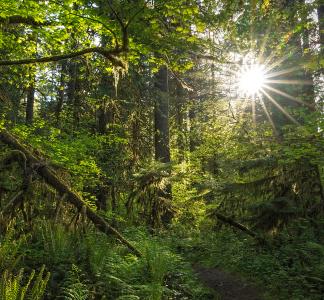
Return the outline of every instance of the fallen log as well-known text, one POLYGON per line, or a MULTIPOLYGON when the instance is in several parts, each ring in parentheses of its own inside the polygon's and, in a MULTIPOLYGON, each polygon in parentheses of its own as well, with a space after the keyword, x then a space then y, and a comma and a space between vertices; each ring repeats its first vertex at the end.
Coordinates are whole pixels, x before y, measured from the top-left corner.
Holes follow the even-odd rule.
POLYGON ((29 164, 37 166, 35 170, 47 183, 55 189, 62 195, 66 194, 65 200, 71 204, 79 210, 77 211, 84 211, 88 219, 90 219, 96 228, 107 235, 110 234, 116 237, 120 242, 126 246, 138 256, 142 256, 141 252, 132 245, 119 231, 109 224, 100 216, 93 210, 85 204, 80 196, 75 192, 57 175, 55 171, 48 166, 43 162, 28 149, 28 147, 23 144, 6 129, 0 129, 0 141, 6 144, 12 148, 21 151, 25 156, 29 164))
POLYGON ((260 241, 261 242, 265 242, 263 238, 262 238, 256 233, 251 230, 245 226, 237 222, 231 218, 217 212, 213 212, 208 215, 213 216, 214 216, 221 221, 244 232, 250 236, 260 241))
POLYGON ((256 236, 257 238, 257 234, 249 229, 245 226, 235 221, 231 218, 223 215, 217 212, 213 213, 219 220, 232 226, 241 230, 242 231, 255 238, 256 236))

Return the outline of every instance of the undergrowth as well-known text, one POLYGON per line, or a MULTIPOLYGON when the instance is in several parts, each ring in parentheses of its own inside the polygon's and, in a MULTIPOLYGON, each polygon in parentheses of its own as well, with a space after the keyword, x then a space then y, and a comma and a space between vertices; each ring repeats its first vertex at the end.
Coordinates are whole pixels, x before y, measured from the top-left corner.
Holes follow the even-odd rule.
POLYGON ((6 279, 1 287, 4 294, 14 289, 13 296, 4 296, 0 299, 8 300, 15 299, 31 299, 31 298, 18 298, 27 290, 27 294, 38 292, 40 296, 45 292, 44 297, 39 298, 34 294, 33 299, 71 299, 75 300, 98 299, 149 299, 153 300, 168 299, 209 299, 208 291, 198 283, 189 264, 178 254, 173 251, 157 236, 152 236, 143 228, 129 228, 124 234, 143 252, 143 257, 139 258, 130 253, 120 244, 101 233, 89 231, 85 234, 80 231, 72 232, 63 226, 47 221, 39 221, 36 229, 28 235, 23 236, 23 242, 16 241, 10 232, 0 245, 0 251, 5 259, 1 259, 1 276, 6 279), (40 270, 38 275, 33 279, 35 274, 35 270, 40 270), (46 265, 47 276, 43 276, 46 265))
POLYGON ((188 260, 211 267, 216 267, 236 274, 260 286, 260 290, 264 292, 264 296, 266 300, 276 299, 281 300, 292 299, 296 300, 309 299, 318 300, 323 299, 324 287, 324 244, 323 219, 318 219, 315 228, 313 220, 299 219, 292 223, 279 234, 267 237, 268 245, 260 245, 254 240, 242 233, 225 228, 207 232, 203 235, 196 232, 176 242, 174 237, 171 241, 188 260))

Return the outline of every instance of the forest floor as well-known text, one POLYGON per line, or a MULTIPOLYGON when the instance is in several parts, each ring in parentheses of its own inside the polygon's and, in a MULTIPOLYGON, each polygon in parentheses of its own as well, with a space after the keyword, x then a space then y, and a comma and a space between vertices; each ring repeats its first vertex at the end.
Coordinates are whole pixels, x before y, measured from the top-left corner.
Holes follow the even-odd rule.
POLYGON ((216 294, 220 296, 220 300, 262 300, 261 294, 258 288, 257 288, 252 284, 246 282, 237 276, 226 272, 220 269, 216 268, 212 268, 195 265, 194 269, 197 274, 199 278, 207 287, 216 292, 216 294))

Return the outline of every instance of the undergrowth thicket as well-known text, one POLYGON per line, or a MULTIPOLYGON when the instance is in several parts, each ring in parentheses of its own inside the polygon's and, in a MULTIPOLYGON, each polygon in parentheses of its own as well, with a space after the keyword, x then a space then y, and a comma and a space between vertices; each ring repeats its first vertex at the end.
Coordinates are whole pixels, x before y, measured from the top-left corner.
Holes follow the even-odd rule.
POLYGON ((0 291, 3 299, 9 300, 14 299, 127 299, 206 299, 210 297, 208 291, 198 282, 191 269, 190 264, 177 254, 158 237, 153 237, 144 229, 130 228, 125 233, 143 253, 143 257, 139 258, 127 252, 124 247, 100 233, 75 231, 71 232, 59 224, 48 221, 40 220, 36 230, 20 238, 21 242, 13 242, 13 228, 7 234, 8 238, 1 241, 0 250, 2 254, 0 264, 3 276, 0 291), (47 286, 44 298, 42 297, 46 284, 47 286))

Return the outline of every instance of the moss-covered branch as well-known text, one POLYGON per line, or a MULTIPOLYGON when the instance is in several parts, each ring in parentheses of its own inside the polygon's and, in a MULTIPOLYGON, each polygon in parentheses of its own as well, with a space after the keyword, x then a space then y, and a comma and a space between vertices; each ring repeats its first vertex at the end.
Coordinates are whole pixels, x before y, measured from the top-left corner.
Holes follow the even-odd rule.
POLYGON ((114 235, 117 239, 131 250, 138 256, 142 256, 141 255, 140 251, 133 246, 126 238, 113 227, 105 221, 102 217, 98 215, 89 207, 85 204, 80 196, 75 192, 57 175, 55 171, 45 164, 31 152, 29 151, 27 147, 23 144, 6 129, 2 129, 0 132, 0 141, 6 144, 12 148, 21 151, 25 155, 27 160, 30 165, 35 165, 39 166, 35 169, 40 176, 51 186, 57 190, 61 194, 66 194, 66 201, 70 203, 80 211, 84 211, 87 217, 91 220, 95 227, 106 234, 110 234, 114 235))
POLYGON ((8 60, 0 61, 0 66, 22 65, 31 64, 41 63, 54 62, 60 61, 77 57, 82 56, 87 54, 96 53, 101 55, 111 62, 115 66, 125 68, 125 63, 116 56, 120 54, 125 50, 123 49, 115 49, 109 50, 105 48, 101 47, 92 47, 81 50, 72 52, 66 54, 56 55, 39 58, 31 58, 16 60, 8 60))

